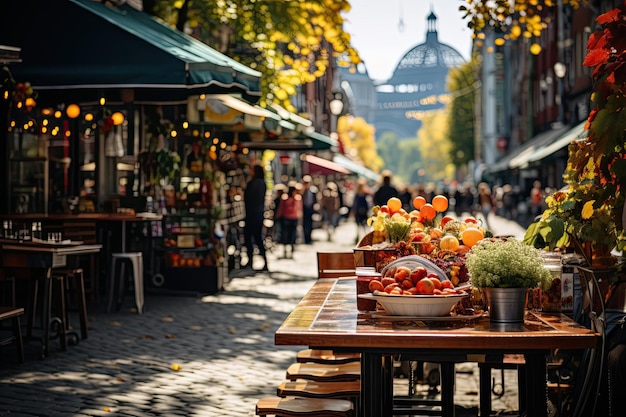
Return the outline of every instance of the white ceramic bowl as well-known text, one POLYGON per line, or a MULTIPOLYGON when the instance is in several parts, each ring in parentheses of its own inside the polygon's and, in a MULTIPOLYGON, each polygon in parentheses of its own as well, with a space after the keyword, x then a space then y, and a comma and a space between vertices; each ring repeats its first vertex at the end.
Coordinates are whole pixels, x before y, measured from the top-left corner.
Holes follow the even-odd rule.
POLYGON ((467 294, 426 295, 392 295, 370 294, 362 294, 358 297, 369 299, 373 299, 383 306, 384 310, 390 315, 424 317, 439 317, 449 315, 451 310, 462 298, 467 296, 467 294))

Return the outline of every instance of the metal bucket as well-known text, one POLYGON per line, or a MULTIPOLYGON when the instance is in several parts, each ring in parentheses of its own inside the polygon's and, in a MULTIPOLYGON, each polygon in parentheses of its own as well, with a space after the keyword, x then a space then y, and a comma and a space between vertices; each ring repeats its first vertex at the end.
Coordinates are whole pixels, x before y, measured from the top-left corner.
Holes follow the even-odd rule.
POLYGON ((488 309, 491 321, 502 323, 516 323, 524 321, 527 290, 526 288, 483 288, 487 301, 488 309))

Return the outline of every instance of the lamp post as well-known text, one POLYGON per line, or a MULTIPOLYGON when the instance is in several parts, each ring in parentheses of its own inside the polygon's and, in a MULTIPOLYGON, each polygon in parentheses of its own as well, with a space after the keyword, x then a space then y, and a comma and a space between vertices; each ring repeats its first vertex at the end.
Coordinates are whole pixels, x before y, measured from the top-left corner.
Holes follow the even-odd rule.
POLYGON ((342 114, 344 106, 343 99, 343 94, 340 92, 334 92, 331 99, 329 103, 329 108, 332 116, 331 120, 331 124, 330 128, 331 132, 336 132, 337 128, 337 123, 338 117, 342 114))
POLYGON ((556 62, 553 68, 556 76, 558 80, 558 95, 556 101, 559 107, 559 116, 558 121, 564 124, 564 104, 563 100, 564 88, 564 78, 566 74, 566 66, 561 62, 556 62))

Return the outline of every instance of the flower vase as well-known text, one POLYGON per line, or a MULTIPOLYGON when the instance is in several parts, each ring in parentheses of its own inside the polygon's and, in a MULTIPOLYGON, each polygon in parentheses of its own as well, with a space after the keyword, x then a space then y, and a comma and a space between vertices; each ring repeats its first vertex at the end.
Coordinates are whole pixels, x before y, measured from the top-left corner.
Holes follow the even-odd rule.
POLYGON ((503 323, 519 323, 524 321, 525 308, 526 304, 527 288, 504 288, 486 287, 482 289, 485 295, 491 322, 503 323))

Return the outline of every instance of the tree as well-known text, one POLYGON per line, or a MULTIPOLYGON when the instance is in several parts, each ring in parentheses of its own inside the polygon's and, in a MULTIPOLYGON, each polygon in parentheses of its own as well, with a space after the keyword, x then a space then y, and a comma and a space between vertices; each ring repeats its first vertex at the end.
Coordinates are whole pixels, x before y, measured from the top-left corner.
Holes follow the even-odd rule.
POLYGON ((430 178, 435 181, 452 178, 454 173, 454 167, 451 163, 449 155, 450 155, 451 144, 446 131, 448 114, 443 110, 437 110, 425 114, 422 120, 423 124, 421 128, 418 132, 419 144, 425 171, 430 178))
MULTIPOLYGON (((495 40, 496 44, 502 44, 508 40, 516 40, 520 38, 531 39, 540 37, 542 31, 550 21, 544 18, 546 9, 552 9, 557 7, 557 1, 550 0, 466 0, 466 4, 459 7, 465 19, 469 17, 468 26, 474 32, 480 44, 484 38, 483 32, 488 26, 502 35, 495 40)), ((562 3, 577 8, 582 2, 587 4, 588 0, 562 0, 562 3)), ((531 53, 538 55, 541 51, 541 46, 537 43, 531 42, 529 49, 531 53)))
POLYGON ((477 92, 476 87, 477 82, 475 80, 478 69, 478 63, 475 57, 474 59, 458 68, 451 68, 448 77, 448 89, 451 93, 452 99, 449 110, 448 119, 448 139, 451 145, 450 152, 450 161, 458 168, 465 167, 471 161, 475 159, 474 144, 475 131, 474 120, 474 106, 477 92))
POLYGON ((340 65, 350 66, 361 62, 358 53, 350 46, 350 35, 343 31, 343 12, 350 11, 350 3, 346 0, 256 1, 252 0, 144 0, 144 9, 162 18, 179 29, 187 32, 192 31, 194 35, 221 52, 262 73, 260 105, 275 102, 292 111, 296 111, 288 98, 296 94, 297 86, 312 82, 326 74, 331 65, 331 60, 338 59, 340 65))
POLYGON ((378 155, 375 137, 375 130, 374 126, 367 123, 362 117, 343 116, 338 119, 337 132, 338 134, 346 153, 355 153, 358 159, 362 161, 364 165, 376 172, 379 172, 384 163, 382 158, 378 155))

